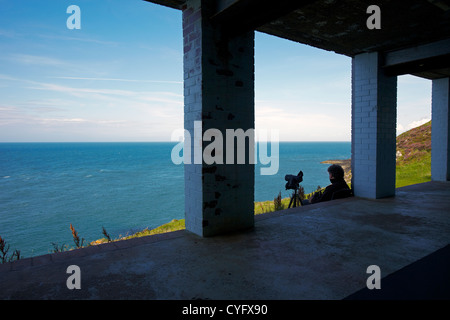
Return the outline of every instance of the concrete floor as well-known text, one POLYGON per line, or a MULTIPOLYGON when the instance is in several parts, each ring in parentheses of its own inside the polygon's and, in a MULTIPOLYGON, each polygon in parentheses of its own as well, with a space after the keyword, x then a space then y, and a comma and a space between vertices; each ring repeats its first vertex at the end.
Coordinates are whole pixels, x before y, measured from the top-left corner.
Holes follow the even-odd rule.
POLYGON ((366 272, 367 267, 374 264, 379 266, 384 277, 426 256, 450 243, 450 183, 431 182, 397 189, 396 198, 373 200, 354 198, 290 209, 257 217, 254 229, 246 232, 210 238, 202 238, 185 231, 112 243, 66 252, 35 257, 0 265, 0 299, 233 299, 258 300, 299 299, 342 299, 365 287, 368 276, 366 272), (68 265, 78 265, 81 270, 81 290, 68 290, 65 282, 69 276, 66 272, 68 265))

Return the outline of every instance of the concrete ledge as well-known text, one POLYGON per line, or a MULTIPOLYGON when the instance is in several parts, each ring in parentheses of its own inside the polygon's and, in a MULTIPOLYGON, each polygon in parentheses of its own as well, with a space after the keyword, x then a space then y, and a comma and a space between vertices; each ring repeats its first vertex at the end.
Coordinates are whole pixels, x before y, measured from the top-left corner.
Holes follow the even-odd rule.
POLYGON ((21 259, 19 260, 0 264, 0 272, 9 271, 15 271, 30 267, 44 266, 53 263, 67 261, 88 256, 95 254, 104 253, 111 251, 129 248, 174 238, 183 236, 183 234, 187 231, 183 230, 165 233, 124 240, 121 240, 75 249, 68 251, 53 253, 21 259))

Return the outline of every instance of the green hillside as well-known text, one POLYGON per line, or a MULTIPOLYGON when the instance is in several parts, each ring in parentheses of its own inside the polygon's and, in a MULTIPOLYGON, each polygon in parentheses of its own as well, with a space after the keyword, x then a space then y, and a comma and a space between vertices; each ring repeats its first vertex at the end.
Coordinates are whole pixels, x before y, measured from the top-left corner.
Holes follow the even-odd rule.
MULTIPOLYGON (((431 181, 431 120, 421 126, 414 128, 399 135, 396 140, 397 149, 396 168, 396 188, 408 185, 431 181)), ((349 184, 351 180, 351 159, 344 160, 331 160, 323 161, 322 163, 334 164, 333 163, 341 165, 345 171, 345 179, 349 184)))
POLYGON ((430 121, 420 126, 412 129, 402 134, 397 137, 397 155, 396 178, 396 187, 398 187, 425 182, 431 181, 431 121, 430 121))

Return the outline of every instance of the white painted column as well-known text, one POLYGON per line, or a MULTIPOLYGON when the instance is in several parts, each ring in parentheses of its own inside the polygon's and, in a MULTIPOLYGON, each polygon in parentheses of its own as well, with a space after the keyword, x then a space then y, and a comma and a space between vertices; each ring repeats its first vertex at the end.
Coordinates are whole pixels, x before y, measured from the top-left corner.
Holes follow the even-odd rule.
POLYGON ((449 125, 450 117, 449 107, 450 103, 450 78, 443 78, 432 81, 432 131, 431 138, 432 142, 431 159, 431 172, 432 180, 437 181, 449 181, 450 179, 450 127, 449 125))
POLYGON ((380 67, 380 55, 376 52, 360 54, 352 58, 352 187, 356 196, 371 198, 381 198, 395 195, 396 149, 397 77, 389 77, 385 75, 380 67))
MULTIPOLYGON (((211 25, 210 19, 213 1, 201 0, 188 0, 183 8, 184 68, 184 94, 185 100, 184 121, 185 129, 190 132, 190 136, 194 139, 194 125, 201 123, 202 135, 191 143, 191 164, 185 163, 185 213, 187 230, 202 236, 208 236, 253 227, 254 223, 254 164, 250 162, 247 155, 245 164, 231 164, 226 161, 226 143, 233 143, 226 140, 226 129, 243 130, 254 129, 254 31, 229 39, 225 38, 219 27, 211 25), (214 141, 202 141, 203 134, 209 129, 218 129, 222 133, 224 150, 222 156, 216 148, 216 156, 223 158, 223 164, 194 163, 195 147, 197 142, 202 152, 214 141)), ((254 141, 246 141, 244 150, 237 150, 237 140, 233 150, 236 156, 237 151, 248 153, 254 141)))

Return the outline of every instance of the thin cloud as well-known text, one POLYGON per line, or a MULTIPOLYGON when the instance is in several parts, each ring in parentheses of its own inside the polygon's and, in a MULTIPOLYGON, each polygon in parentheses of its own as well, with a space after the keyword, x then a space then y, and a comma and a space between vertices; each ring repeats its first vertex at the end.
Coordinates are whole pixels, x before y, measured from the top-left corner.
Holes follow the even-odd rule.
POLYGON ((47 56, 36 55, 23 53, 14 53, 6 56, 0 56, 0 60, 4 60, 8 63, 13 62, 11 63, 20 64, 26 66, 41 67, 46 69, 41 72, 43 73, 47 72, 51 68, 51 70, 59 70, 60 74, 62 69, 66 74, 71 74, 83 72, 83 73, 90 72, 95 68, 91 65, 81 65, 70 61, 47 56))
POLYGON ((8 106, 0 105, 0 111, 4 112, 9 111, 15 111, 16 109, 16 108, 12 106, 8 106))
POLYGON ((17 33, 10 31, 2 29, 0 29, 0 36, 2 37, 13 38, 17 36, 17 33))
POLYGON ((126 97, 132 97, 136 100, 169 103, 179 105, 183 103, 182 95, 169 92, 144 92, 116 89, 103 89, 83 88, 79 88, 49 83, 45 83, 33 82, 34 86, 28 88, 31 89, 42 90, 58 92, 72 95, 77 97, 95 95, 98 97, 102 96, 105 97, 117 96, 126 97))
POLYGON ((53 58, 40 56, 24 54, 14 54, 10 56, 10 59, 21 64, 30 65, 35 65, 56 66, 63 66, 67 65, 67 63, 61 60, 53 58))
POLYGON ((422 125, 430 121, 432 119, 428 118, 423 118, 420 120, 414 121, 410 123, 405 126, 399 123, 397 125, 397 135, 422 125))
POLYGON ((110 81, 125 82, 154 83, 175 84, 183 84, 183 82, 181 81, 176 81, 156 80, 138 80, 132 79, 112 78, 100 78, 80 77, 51 77, 56 79, 75 80, 79 80, 100 81, 110 81))
POLYGON ((0 75, 0 80, 15 81, 19 81, 21 80, 7 75, 1 74, 0 75))
POLYGON ((128 96, 132 96, 137 93, 132 91, 116 89, 103 89, 81 88, 77 88, 48 83, 35 83, 39 86, 34 87, 30 87, 30 89, 44 90, 60 92, 74 95, 83 94, 96 94, 111 95, 128 96))
POLYGON ((430 121, 432 119, 426 118, 423 119, 411 122, 408 126, 407 125, 408 130, 422 125, 430 121))
POLYGON ((41 34, 37 37, 48 39, 60 40, 67 41, 77 41, 91 43, 99 44, 104 45, 116 46, 119 44, 116 42, 99 40, 95 39, 85 38, 72 37, 62 36, 49 35, 41 34))
POLYGON ((71 124, 69 123, 76 124, 80 124, 84 123, 89 124, 106 125, 110 125, 123 124, 127 122, 120 120, 96 120, 80 118, 44 118, 42 119, 36 119, 43 124, 71 124))
POLYGON ((259 130, 276 130, 280 132, 280 141, 312 141, 316 140, 333 141, 350 141, 349 133, 350 119, 346 121, 336 121, 335 117, 331 115, 316 113, 315 109, 302 111, 298 109, 292 112, 287 112, 286 107, 266 105, 257 105, 255 109, 255 127, 259 130))

